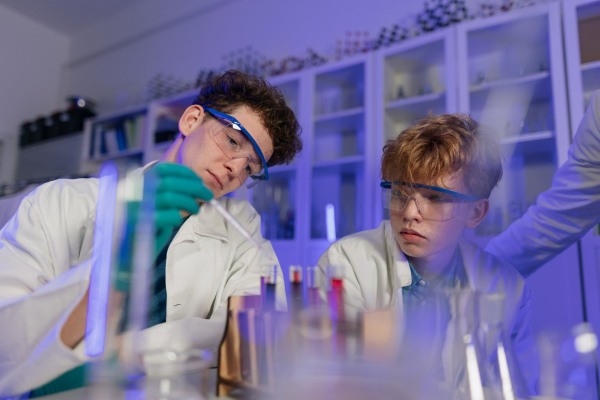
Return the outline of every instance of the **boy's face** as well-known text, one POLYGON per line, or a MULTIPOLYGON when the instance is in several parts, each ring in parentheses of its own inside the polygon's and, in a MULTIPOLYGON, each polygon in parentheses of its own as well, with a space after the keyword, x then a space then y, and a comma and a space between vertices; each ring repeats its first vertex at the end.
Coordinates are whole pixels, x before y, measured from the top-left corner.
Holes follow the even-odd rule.
MULTIPOLYGON (((216 198, 220 197, 237 189, 244 183, 245 179, 239 180, 247 162, 247 158, 232 158, 225 154, 217 142, 211 137, 211 133, 217 132, 223 125, 217 119, 210 117, 204 117, 206 113, 201 106, 190 106, 180 120, 180 131, 185 137, 178 150, 176 162, 188 166, 202 179, 204 184, 211 190, 216 198)), ((273 154, 273 141, 261 121, 260 116, 244 105, 235 109, 230 115, 237 119, 250 133, 260 148, 267 162, 273 154)), ((247 141, 247 153, 251 155, 253 159, 259 159, 251 144, 247 141)))
MULTIPOLYGON (((424 219, 418 209, 414 199, 410 199, 403 211, 390 210, 390 221, 396 240, 404 253, 410 261, 423 266, 438 261, 443 262, 453 255, 460 237, 465 227, 473 228, 478 225, 487 212, 487 200, 479 200, 475 202, 467 202, 461 203, 457 215, 450 219, 443 221, 424 219)), ((461 193, 465 193, 460 174, 435 182, 418 182, 418 183, 440 187, 461 193)), ((446 264, 442 265, 435 265, 435 268, 444 268, 446 264)))

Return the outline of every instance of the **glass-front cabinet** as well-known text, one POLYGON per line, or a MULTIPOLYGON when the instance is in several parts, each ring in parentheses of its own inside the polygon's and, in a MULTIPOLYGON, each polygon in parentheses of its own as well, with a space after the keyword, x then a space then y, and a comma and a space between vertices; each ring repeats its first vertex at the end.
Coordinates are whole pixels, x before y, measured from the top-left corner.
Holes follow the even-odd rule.
POLYGON ((308 264, 315 264, 319 257, 333 241, 359 231, 372 228, 372 187, 375 180, 373 169, 373 108, 372 93, 373 65, 372 54, 363 54, 339 62, 325 65, 314 69, 310 77, 312 89, 312 115, 310 127, 310 184, 307 188, 310 193, 309 241, 308 264))
POLYGON ((569 144, 566 91, 560 30, 559 4, 545 4, 459 25, 457 29, 458 60, 463 60, 463 67, 458 69, 459 95, 459 110, 468 113, 475 119, 491 130, 499 137, 504 158, 504 176, 499 186, 492 194, 488 216, 474 233, 485 244, 485 238, 499 234, 514 221, 522 216, 528 207, 535 203, 538 194, 550 187, 552 178, 557 166, 566 160, 566 150, 569 144))
POLYGON ((381 194, 378 183, 381 178, 380 171, 380 163, 383 147, 388 140, 393 140, 404 130, 420 119, 431 113, 435 115, 453 112, 457 110, 456 93, 454 29, 443 29, 384 49, 377 54, 376 107, 377 140, 375 146, 375 187, 369 188, 375 193, 374 218, 377 225, 382 219, 389 219, 389 213, 382 207, 381 194))
MULTIPOLYGON (((303 242, 302 225, 298 222, 305 218, 306 211, 299 207, 300 186, 302 159, 305 151, 301 151, 290 164, 274 166, 269 168, 269 181, 260 183, 247 191, 246 197, 261 216, 261 229, 264 237, 270 240, 278 257, 287 280, 287 266, 301 263, 303 242)), ((269 79, 270 84, 280 89, 284 95, 287 103, 294 112, 299 119, 306 106, 301 102, 302 85, 304 81, 301 74, 296 73, 269 79)))

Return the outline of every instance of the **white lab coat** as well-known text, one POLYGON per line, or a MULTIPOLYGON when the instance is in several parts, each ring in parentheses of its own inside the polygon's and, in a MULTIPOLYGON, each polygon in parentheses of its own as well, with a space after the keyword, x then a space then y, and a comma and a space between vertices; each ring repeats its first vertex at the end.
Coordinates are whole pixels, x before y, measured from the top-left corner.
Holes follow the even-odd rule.
MULTIPOLYGON (((398 289, 410 285, 412 281, 409 263, 400 248, 393 233, 390 222, 385 220, 376 229, 360 232, 343 238, 331 245, 318 261, 320 278, 324 279, 326 265, 338 265, 344 269, 344 301, 347 313, 353 318, 360 312, 390 308, 403 308, 402 296, 398 289)), ((470 288, 485 293, 503 292, 506 297, 504 321, 507 330, 511 336, 513 347, 530 392, 533 393, 539 370, 535 340, 529 323, 531 311, 531 292, 526 286, 523 278, 512 268, 465 239, 461 239, 459 244, 470 288)))
POLYGON ((582 237, 594 226, 600 222, 600 90, 591 95, 591 102, 580 124, 568 153, 568 159, 557 171, 553 179, 551 188, 539 195, 536 204, 528 209, 524 216, 513 223, 503 232, 490 241, 486 248, 487 251, 502 258, 515 267, 523 276, 527 277, 582 237))
MULTIPOLYGON (((40 187, 26 198, 14 216, 0 232, 0 397, 26 392, 87 361, 81 345, 72 351, 62 343, 59 336, 61 328, 71 311, 84 295, 89 284, 98 183, 98 179, 55 180, 40 187)), ((208 204, 204 204, 198 214, 192 216, 184 223, 168 249, 166 267, 167 309, 166 322, 143 331, 147 349, 173 348, 184 349, 193 346, 215 351, 223 335, 227 300, 230 295, 260 294, 260 265, 268 262, 265 256, 249 243, 208 204)), ((270 243, 262 238, 260 231, 260 217, 247 202, 231 198, 220 198, 220 202, 256 239, 277 260, 270 243)), ((285 307, 285 292, 282 284, 278 284, 278 306, 285 307)))

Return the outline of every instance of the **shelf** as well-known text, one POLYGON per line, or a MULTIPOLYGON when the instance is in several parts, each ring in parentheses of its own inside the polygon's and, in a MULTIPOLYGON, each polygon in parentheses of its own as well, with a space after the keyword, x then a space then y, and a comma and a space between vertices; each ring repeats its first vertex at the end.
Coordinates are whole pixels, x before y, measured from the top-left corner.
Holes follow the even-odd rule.
POLYGON ((118 152, 106 154, 100 156, 94 157, 89 159, 89 161, 94 162, 103 162, 110 159, 123 158, 135 156, 141 156, 143 153, 143 149, 130 149, 118 152))
POLYGON ((508 145, 528 142, 545 140, 554 138, 554 132, 550 131, 542 131, 544 132, 539 132, 523 134, 519 135, 520 136, 506 137, 500 140, 502 145, 508 145))
POLYGON ((504 152, 513 145, 514 149, 513 154, 522 154, 555 153, 555 134, 551 131, 544 131, 542 132, 538 132, 523 134, 516 136, 503 138, 500 142, 504 152))
POLYGON ((364 112, 364 107, 354 107, 356 108, 347 109, 325 114, 319 114, 315 119, 315 123, 321 123, 335 121, 339 119, 344 119, 357 116, 362 116, 364 112))
POLYGON ((584 92, 592 92, 596 90, 600 89, 600 62, 593 64, 598 64, 594 68, 582 69, 581 75, 582 81, 582 88, 584 92))
POLYGON ((331 168, 333 171, 339 169, 346 170, 350 166, 356 166, 364 161, 364 156, 350 156, 331 160, 325 160, 312 163, 314 169, 320 169, 331 168))
POLYGON ((581 65, 581 71, 587 71, 600 70, 600 60, 596 61, 594 61, 586 63, 581 65))
POLYGON ((331 117, 320 119, 315 122, 315 131, 314 133, 315 137, 343 131, 363 131, 364 125, 364 114, 362 110, 358 111, 354 111, 349 113, 340 113, 331 117))
POLYGON ((536 84, 545 79, 547 79, 550 77, 550 73, 547 71, 542 71, 537 73, 521 77, 513 78, 509 78, 501 79, 493 81, 487 81, 480 84, 475 85, 471 85, 469 89, 471 93, 475 93, 480 91, 484 91, 497 88, 502 88, 512 86, 522 85, 527 84, 536 84))
POLYGON ((423 104, 435 102, 443 101, 445 97, 445 92, 441 92, 437 93, 433 93, 410 97, 397 99, 389 102, 385 105, 387 110, 393 110, 399 108, 406 108, 411 109, 422 108, 423 104))
POLYGON ((101 124, 112 124, 119 121, 141 114, 146 114, 148 110, 148 105, 143 105, 141 106, 137 106, 109 113, 94 117, 90 119, 92 125, 101 124))

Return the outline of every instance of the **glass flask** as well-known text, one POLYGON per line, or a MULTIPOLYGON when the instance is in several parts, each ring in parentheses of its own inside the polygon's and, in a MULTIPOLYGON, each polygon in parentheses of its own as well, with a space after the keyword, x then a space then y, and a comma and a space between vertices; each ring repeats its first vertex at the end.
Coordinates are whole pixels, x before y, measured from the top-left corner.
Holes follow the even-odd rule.
POLYGON ((491 370, 496 388, 500 388, 502 394, 500 398, 507 400, 526 399, 530 398, 527 386, 513 349, 509 334, 506 330, 504 322, 505 295, 500 293, 480 294, 480 335, 482 342, 486 344, 485 349, 485 359, 491 361, 491 370))

